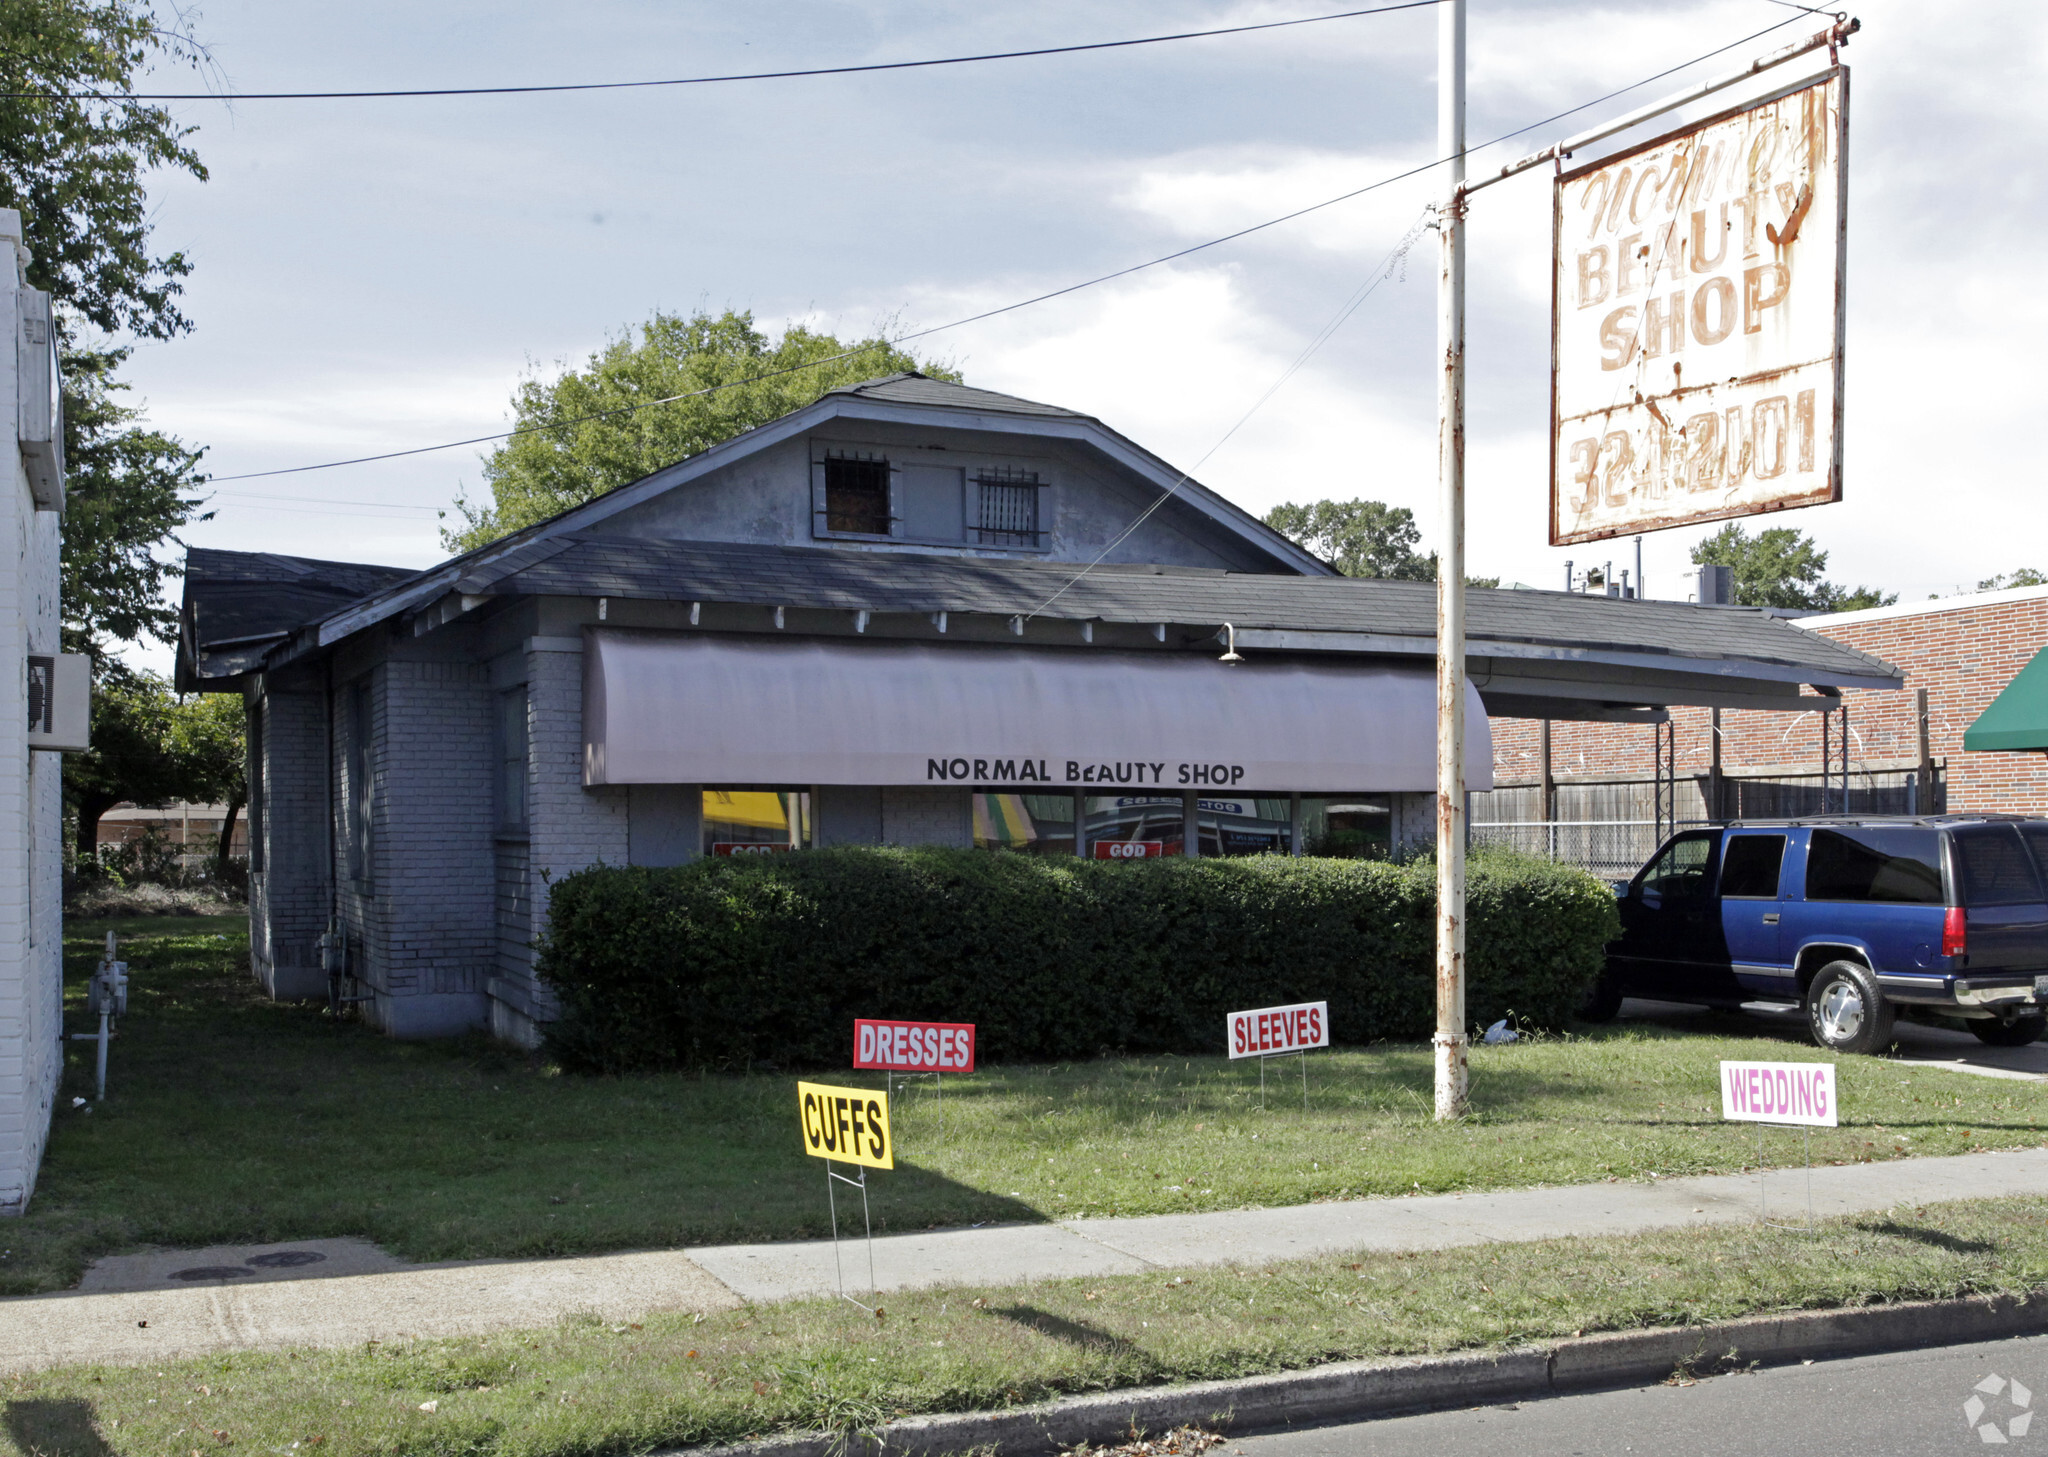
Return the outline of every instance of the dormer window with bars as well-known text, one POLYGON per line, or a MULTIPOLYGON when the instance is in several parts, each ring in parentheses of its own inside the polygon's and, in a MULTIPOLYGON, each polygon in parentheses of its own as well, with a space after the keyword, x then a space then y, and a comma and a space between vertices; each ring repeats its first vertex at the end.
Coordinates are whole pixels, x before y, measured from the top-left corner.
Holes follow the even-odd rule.
POLYGON ((856 457, 836 454, 828 456, 823 463, 825 525, 828 532, 884 536, 891 535, 890 486, 890 466, 885 457, 856 457))
POLYGON ((1041 546, 1039 516, 1041 481, 1037 471, 1009 467, 982 467, 974 472, 973 483, 977 496, 978 512, 974 538, 979 545, 1036 548, 1041 546))
POLYGON ((1045 552, 1051 547, 1050 478, 1046 467, 1035 462, 990 460, 936 446, 899 450, 812 440, 812 534, 817 538, 885 539, 907 545, 1045 552))

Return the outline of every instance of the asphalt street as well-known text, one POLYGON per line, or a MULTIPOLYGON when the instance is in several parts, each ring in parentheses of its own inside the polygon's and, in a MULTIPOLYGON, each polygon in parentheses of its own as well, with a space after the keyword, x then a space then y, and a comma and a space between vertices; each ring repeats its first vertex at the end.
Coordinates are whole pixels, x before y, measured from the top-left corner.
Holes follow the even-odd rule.
POLYGON ((1259 1457, 1429 1457, 1481 1452, 1519 1457, 1614 1457, 1620 1453, 1665 1457, 1912 1457, 1980 1451, 1989 1445, 2048 1453, 2048 1336, 1768 1369, 1672 1384, 1333 1426, 1231 1441, 1220 1453, 1259 1457))

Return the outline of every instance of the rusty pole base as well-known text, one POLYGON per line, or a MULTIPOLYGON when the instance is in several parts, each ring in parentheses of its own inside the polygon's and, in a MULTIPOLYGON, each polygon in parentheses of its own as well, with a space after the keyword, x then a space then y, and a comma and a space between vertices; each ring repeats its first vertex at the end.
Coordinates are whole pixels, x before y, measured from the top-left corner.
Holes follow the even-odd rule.
POLYGON ((1468 1060, 1469 1038, 1462 1034, 1453 1035, 1440 1032, 1433 1035, 1435 1079, 1435 1120, 1440 1121, 1455 1121, 1465 1116, 1469 1110, 1469 1071, 1468 1060))

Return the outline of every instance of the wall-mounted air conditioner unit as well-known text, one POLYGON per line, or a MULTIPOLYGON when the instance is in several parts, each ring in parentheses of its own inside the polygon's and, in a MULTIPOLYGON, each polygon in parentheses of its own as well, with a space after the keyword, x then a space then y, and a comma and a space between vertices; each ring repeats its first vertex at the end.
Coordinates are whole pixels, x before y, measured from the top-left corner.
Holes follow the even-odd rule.
POLYGON ((19 326, 17 334, 18 421, 17 430, 21 455, 37 510, 61 511, 64 505, 62 413, 57 341, 48 293, 24 288, 19 292, 19 326))
POLYGON ((28 743, 31 750, 84 751, 90 747, 91 668, 88 654, 30 654, 27 660, 28 743))

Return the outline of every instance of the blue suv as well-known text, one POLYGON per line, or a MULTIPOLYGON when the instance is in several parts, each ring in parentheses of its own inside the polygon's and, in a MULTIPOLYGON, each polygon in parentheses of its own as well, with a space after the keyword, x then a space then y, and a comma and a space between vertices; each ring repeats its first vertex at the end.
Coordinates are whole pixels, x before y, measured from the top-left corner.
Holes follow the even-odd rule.
POLYGON ((1898 1011, 1963 1019, 1981 1040, 1995 1046, 2024 1046, 2048 1031, 2048 819, 1997 815, 1842 817, 1740 822, 1677 834, 1620 891, 1621 937, 1608 946, 1607 970, 1584 1009, 1591 1021, 1612 1018, 1623 995, 1722 1007, 1803 1007, 1814 1039, 1825 1048, 1863 1054, 1888 1047, 1898 1011))

